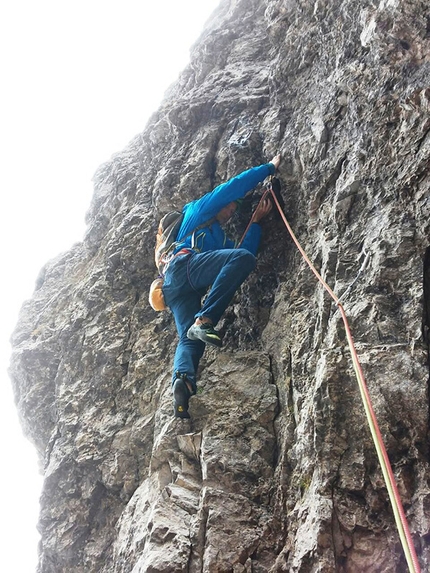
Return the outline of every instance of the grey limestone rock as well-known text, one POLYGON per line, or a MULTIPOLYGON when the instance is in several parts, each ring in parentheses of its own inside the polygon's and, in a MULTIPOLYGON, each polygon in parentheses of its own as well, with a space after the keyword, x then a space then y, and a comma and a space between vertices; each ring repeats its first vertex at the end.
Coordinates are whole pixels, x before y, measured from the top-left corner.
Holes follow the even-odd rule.
MULTIPOLYGON (((169 383, 176 333, 170 312, 156 314, 147 303, 148 286, 154 277, 153 244, 158 218, 252 165, 266 162, 279 150, 284 158, 279 171, 285 212, 300 242, 325 279, 340 297, 345 291, 344 304, 423 571, 430 568, 429 389, 428 347, 430 324, 430 208, 429 179, 430 133, 430 6, 425 0, 223 0, 193 49, 190 62, 142 133, 96 172, 85 240, 46 265, 40 274, 33 297, 24 304, 13 338, 11 376, 23 427, 39 452, 45 475, 39 526, 42 536, 38 573, 146 573, 404 572, 407 568, 356 382, 340 314, 299 255, 276 211, 263 224, 264 235, 257 269, 240 290, 223 318, 224 350, 207 350, 201 365, 198 394, 191 401, 189 422, 173 418, 169 383)), ((230 231, 239 234, 247 221, 238 219, 230 231)))

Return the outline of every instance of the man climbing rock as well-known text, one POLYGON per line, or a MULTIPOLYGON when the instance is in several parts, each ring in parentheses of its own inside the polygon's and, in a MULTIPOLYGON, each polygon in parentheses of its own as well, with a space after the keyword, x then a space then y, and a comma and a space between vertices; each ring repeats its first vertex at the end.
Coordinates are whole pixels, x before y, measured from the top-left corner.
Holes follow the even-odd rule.
POLYGON ((173 313, 179 337, 174 359, 172 386, 174 405, 174 416, 189 419, 188 406, 190 397, 196 393, 196 376, 198 365, 206 344, 222 347, 222 340, 215 327, 239 287, 255 267, 257 249, 260 241, 261 231, 259 221, 271 211, 271 201, 267 198, 260 202, 253 215, 253 222, 243 240, 241 248, 235 248, 234 242, 227 237, 222 227, 234 214, 238 204, 248 192, 270 175, 274 174, 282 158, 278 154, 269 163, 247 170, 194 201, 185 205, 183 209, 184 217, 176 239, 176 246, 171 259, 166 267, 163 287, 164 301, 173 313), (202 299, 210 286, 210 291, 202 306, 202 299))

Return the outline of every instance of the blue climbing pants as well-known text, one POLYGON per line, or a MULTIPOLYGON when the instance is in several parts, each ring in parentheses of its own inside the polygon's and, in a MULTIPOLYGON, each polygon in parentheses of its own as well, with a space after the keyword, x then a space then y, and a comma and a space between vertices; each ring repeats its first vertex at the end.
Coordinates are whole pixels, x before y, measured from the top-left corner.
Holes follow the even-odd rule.
POLYGON ((202 316, 210 319, 215 326, 228 306, 238 288, 245 280, 255 267, 256 259, 252 253, 245 249, 222 249, 219 250, 181 255, 173 259, 169 265, 164 279, 163 290, 165 302, 173 312, 179 337, 174 359, 172 384, 176 377, 176 373, 186 374, 196 393, 196 375, 199 361, 204 351, 205 345, 201 340, 189 340, 186 333, 197 317, 202 316), (201 300, 211 285, 210 291, 202 307, 201 300))

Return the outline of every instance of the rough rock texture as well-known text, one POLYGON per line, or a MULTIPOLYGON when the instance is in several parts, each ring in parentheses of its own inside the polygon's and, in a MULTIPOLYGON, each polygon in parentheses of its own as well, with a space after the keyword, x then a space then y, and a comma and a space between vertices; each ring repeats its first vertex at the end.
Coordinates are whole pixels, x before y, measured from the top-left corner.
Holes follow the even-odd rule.
MULTIPOLYGON (((429 156, 430 150, 430 10, 427 0, 224 0, 193 50, 190 63, 144 131, 126 149, 98 169, 85 239, 69 252, 48 263, 39 276, 33 298, 25 303, 13 339, 12 377, 23 426, 41 454, 45 475, 39 527, 42 535, 39 573, 296 572, 404 572, 407 568, 353 372, 341 318, 300 257, 276 213, 266 221, 257 271, 247 280, 224 317, 225 349, 207 351, 202 362, 198 395, 191 400, 192 421, 173 420, 169 382, 176 335, 171 313, 155 314, 147 303, 147 290, 155 274, 152 259, 155 229, 159 217, 252 165, 266 162, 279 149, 285 157, 280 169, 286 213, 303 246, 338 295, 347 290, 345 306, 423 571, 430 569, 430 529, 428 351, 430 320, 429 156)), ((237 220, 232 231, 239 232, 245 221, 237 220)))

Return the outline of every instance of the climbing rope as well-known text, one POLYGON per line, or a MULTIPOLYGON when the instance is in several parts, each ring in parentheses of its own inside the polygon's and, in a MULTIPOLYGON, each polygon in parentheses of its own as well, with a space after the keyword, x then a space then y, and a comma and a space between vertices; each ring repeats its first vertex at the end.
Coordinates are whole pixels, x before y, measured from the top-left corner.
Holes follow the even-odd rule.
MULTIPOLYGON (((256 210, 255 212, 255 209, 250 220, 240 240, 235 247, 236 248, 240 248, 247 233, 249 229, 254 222, 256 210)), ((271 185, 270 183, 270 188, 267 188, 260 199, 258 205, 263 202, 263 201, 270 193, 271 185)))
MULTIPOLYGON (((420 573, 420 568, 418 560, 393 473, 376 417, 372 405, 371 400, 351 332, 346 314, 340 300, 318 272, 301 246, 288 222, 270 183, 268 188, 261 200, 265 198, 267 193, 271 193, 274 202, 293 241, 313 273, 336 304, 341 314, 343 320, 354 369, 368 422, 388 492, 404 553, 411 573, 420 573)), ((245 233, 252 223, 252 218, 245 233)))

